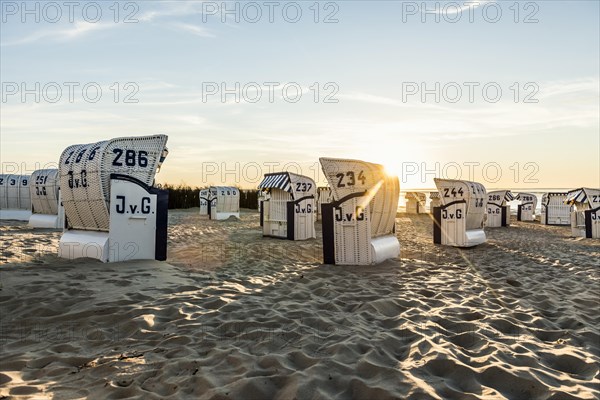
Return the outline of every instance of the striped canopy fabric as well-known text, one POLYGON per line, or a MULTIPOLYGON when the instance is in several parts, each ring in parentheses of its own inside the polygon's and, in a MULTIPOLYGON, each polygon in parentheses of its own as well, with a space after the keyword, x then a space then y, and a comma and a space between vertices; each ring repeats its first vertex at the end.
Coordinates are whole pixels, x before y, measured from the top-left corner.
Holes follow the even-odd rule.
POLYGON ((504 200, 507 201, 511 201, 515 200, 515 198, 512 193, 511 191, 506 191, 505 198, 504 200))
POLYGON ((575 203, 587 203, 588 201, 588 197, 587 192, 585 188, 581 188, 579 189, 573 190, 568 192, 567 197, 565 201, 565 203, 572 205, 575 203))
POLYGON ((435 191, 437 192, 430 192, 430 199, 439 199, 440 197, 440 196, 439 192, 435 191))
POLYGON ((292 186, 290 177, 288 172, 282 172, 276 173, 265 174, 263 181, 259 184, 258 189, 270 189, 274 188, 282 190, 291 193, 292 191, 292 186))

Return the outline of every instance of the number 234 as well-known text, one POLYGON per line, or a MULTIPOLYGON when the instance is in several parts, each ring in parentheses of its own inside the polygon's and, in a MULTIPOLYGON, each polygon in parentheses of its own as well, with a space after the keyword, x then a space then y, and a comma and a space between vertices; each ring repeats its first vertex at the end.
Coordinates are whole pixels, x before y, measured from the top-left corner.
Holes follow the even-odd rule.
POLYGON ((335 175, 338 179, 337 187, 342 188, 348 186, 348 187, 356 185, 356 180, 360 181, 364 186, 366 179, 362 170, 359 172, 358 177, 355 177, 354 171, 349 171, 345 173, 339 173, 335 175))

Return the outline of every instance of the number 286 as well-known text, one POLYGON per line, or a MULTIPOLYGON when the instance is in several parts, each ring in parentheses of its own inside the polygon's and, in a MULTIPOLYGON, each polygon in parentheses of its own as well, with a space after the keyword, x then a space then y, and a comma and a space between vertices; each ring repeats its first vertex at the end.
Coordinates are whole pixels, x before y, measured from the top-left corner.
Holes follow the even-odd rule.
POLYGON ((125 153, 124 159, 125 165, 131 167, 136 166, 136 162, 139 167, 148 167, 148 152, 141 150, 137 152, 134 150, 125 150, 116 148, 112 152, 116 155, 112 163, 113 166, 123 166, 123 153, 125 153))

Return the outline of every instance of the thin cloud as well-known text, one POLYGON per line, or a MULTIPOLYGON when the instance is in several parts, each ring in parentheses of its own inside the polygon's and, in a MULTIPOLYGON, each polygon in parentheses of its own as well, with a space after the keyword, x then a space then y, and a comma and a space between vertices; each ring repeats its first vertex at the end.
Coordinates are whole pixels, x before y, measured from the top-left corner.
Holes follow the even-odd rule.
POLYGON ((593 96, 597 99, 600 92, 600 81, 596 78, 590 78, 586 79, 583 79, 567 81, 553 81, 540 84, 539 98, 548 98, 556 96, 574 95, 588 95, 593 96))
POLYGON ((182 23, 170 23, 170 27, 183 32, 192 34, 196 36, 210 38, 215 38, 216 36, 209 30, 201 26, 196 25, 192 24, 182 23))
POLYGON ((461 6, 458 2, 449 2, 445 5, 452 5, 452 7, 445 8, 442 3, 441 8, 437 9, 437 6, 441 4, 436 2, 436 9, 434 10, 427 9, 427 5, 423 8, 419 6, 419 11, 423 14, 435 14, 442 15, 440 14, 454 15, 462 12, 469 9, 475 9, 489 3, 495 3, 495 0, 482 0, 478 1, 464 1, 461 6))
POLYGON ((421 108, 427 108, 444 110, 445 108, 435 104, 420 102, 415 102, 415 100, 407 101, 402 101, 399 99, 391 97, 380 96, 362 92, 353 92, 346 94, 337 94, 336 97, 342 100, 354 101, 364 103, 406 108, 414 107, 421 108))
POLYGON ((177 2, 156 2, 160 5, 166 4, 166 7, 163 7, 147 11, 141 14, 138 18, 140 21, 151 22, 164 17, 176 17, 202 14, 202 9, 203 1, 181 1, 177 2))
POLYGON ((28 35, 18 39, 1 43, 0 46, 13 46, 33 43, 41 40, 48 41, 46 40, 64 41, 73 40, 79 38, 92 32, 108 29, 112 25, 117 25, 98 22, 94 23, 78 21, 74 23, 68 28, 64 29, 42 30, 36 31, 28 35))

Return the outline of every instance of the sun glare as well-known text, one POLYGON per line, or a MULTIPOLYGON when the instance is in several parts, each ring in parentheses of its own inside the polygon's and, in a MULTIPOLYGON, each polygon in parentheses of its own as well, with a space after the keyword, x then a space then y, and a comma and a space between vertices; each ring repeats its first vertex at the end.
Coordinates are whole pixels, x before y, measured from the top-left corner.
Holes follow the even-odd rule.
MULTIPOLYGON (((409 162, 411 164, 420 159, 420 152, 417 145, 409 143, 403 143, 402 147, 394 145, 380 149, 369 158, 383 165, 387 174, 391 176, 397 176, 402 179, 402 175, 409 162)), ((408 168, 412 168, 412 164, 411 166, 408 168)))

